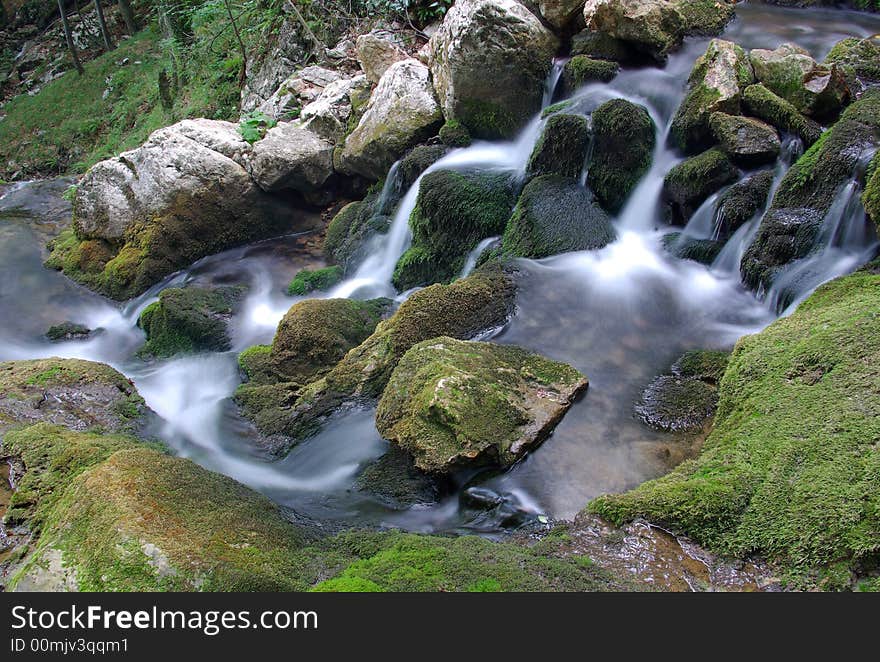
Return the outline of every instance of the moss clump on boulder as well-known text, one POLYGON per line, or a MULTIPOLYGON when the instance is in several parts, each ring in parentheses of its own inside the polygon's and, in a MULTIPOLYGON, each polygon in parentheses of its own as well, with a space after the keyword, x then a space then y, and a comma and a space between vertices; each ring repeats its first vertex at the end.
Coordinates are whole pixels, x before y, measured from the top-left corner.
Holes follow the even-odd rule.
POLYGON ((411 250, 417 253, 404 256, 399 269, 395 271, 393 283, 400 291, 435 282, 448 281, 459 273, 469 252, 483 239, 502 232, 516 200, 513 181, 505 174, 463 173, 447 170, 438 170, 425 175, 421 181, 416 205, 409 220, 413 235, 411 250), (418 265, 418 268, 403 268, 409 264, 418 265))
POLYGON ((457 340, 440 336, 415 345, 406 352, 397 365, 379 403, 376 416, 377 428, 383 436, 414 456, 416 466, 425 472, 445 474, 462 467, 486 464, 510 465, 547 437, 578 395, 588 387, 587 379, 573 368, 516 347, 457 340))
POLYGON ((527 175, 534 176, 552 174, 577 179, 584 168, 590 143, 590 127, 586 118, 578 115, 561 113, 551 115, 530 157, 527 167, 527 175))
POLYGON ((565 64, 562 74, 562 80, 565 90, 571 93, 588 82, 598 82, 607 83, 617 76, 621 67, 615 62, 599 59, 594 59, 584 55, 575 55, 565 64))
POLYGON ((880 152, 873 159, 869 166, 866 178, 866 183, 862 197, 863 206, 869 218, 874 221, 878 228, 878 234, 880 234, 880 152))
POLYGON ((231 347, 227 326, 234 309, 241 299, 244 290, 239 287, 207 288, 193 287, 189 288, 169 288, 160 292, 158 301, 146 307, 139 317, 138 326, 146 332, 147 340, 141 352, 158 357, 165 357, 177 354, 204 351, 226 351, 231 347))
POLYGON ((518 257, 541 258, 570 251, 591 250, 602 248, 613 241, 616 235, 610 217, 599 205, 591 192, 573 179, 552 175, 536 177, 525 188, 503 234, 502 244, 504 253, 518 257))
POLYGON ((287 287, 287 294, 294 296, 303 296, 316 291, 326 291, 333 287, 343 279, 344 273, 343 269, 340 265, 335 265, 315 270, 305 269, 299 271, 287 287))
POLYGON ((441 128, 438 135, 442 143, 449 147, 467 147, 471 145, 472 139, 466 127, 457 120, 453 119, 445 122, 441 128))
POLYGON ((379 214, 376 209, 377 195, 373 194, 363 200, 351 203, 342 208, 331 221, 327 228, 323 247, 324 253, 328 260, 342 266, 345 272, 349 272, 360 258, 362 249, 373 236, 386 232, 390 224, 390 217, 379 214))
POLYGON ((592 156, 588 174, 588 183, 605 209, 613 214, 619 212, 640 180, 650 168, 656 141, 656 129, 647 109, 622 99, 615 99, 601 105, 592 113, 593 143, 592 156))
POLYGON ((59 324, 51 326, 46 333, 46 337, 51 341, 55 342, 84 339, 88 337, 93 332, 87 326, 69 321, 66 321, 59 324))
POLYGON ((860 39, 851 37, 842 40, 835 45, 825 58, 824 64, 828 66, 836 65, 843 74, 852 93, 859 92, 867 87, 880 82, 880 43, 875 39, 860 39))
MULTIPOLYGON (((411 150, 399 163, 397 175, 399 191, 394 200, 405 194, 424 172, 447 154, 449 150, 445 145, 420 145, 411 150)), ((386 213, 391 211, 387 208, 386 213)))
POLYGON ((683 226, 701 204, 725 185, 730 183, 738 178, 739 172, 724 153, 718 149, 712 149, 690 158, 670 169, 664 180, 664 193, 667 203, 671 222, 683 226))
POLYGON ((822 136, 822 127, 818 123, 802 114, 789 102, 774 93, 762 84, 748 85, 743 94, 743 104, 748 113, 767 122, 782 131, 793 134, 801 139, 806 147, 812 146, 822 136))
POLYGON ((737 231, 741 226, 750 221, 766 207, 774 179, 774 173, 770 170, 763 170, 748 177, 730 187, 719 199, 716 215, 717 226, 720 237, 727 238, 737 231))
POLYGON ((781 142, 775 129, 759 120, 717 112, 710 115, 710 129, 719 146, 730 158, 734 163, 746 167, 753 167, 775 162, 781 150, 781 142))
POLYGON ((99 429, 115 432, 130 432, 137 429, 148 410, 133 384, 123 375, 105 364, 77 359, 52 358, 35 360, 13 361, 0 363, 0 428, 7 424, 31 424, 39 422, 50 422, 76 430, 99 429))
POLYGON ((875 340, 880 332, 880 276, 860 272, 822 286, 789 317, 782 318, 762 332, 739 340, 721 381, 719 406, 713 429, 697 459, 683 463, 670 474, 622 495, 600 497, 588 509, 618 523, 641 517, 686 534, 714 551, 738 557, 756 553, 780 565, 793 587, 851 588, 860 571, 875 571, 880 537, 877 439, 880 434, 880 401, 875 384, 880 383, 880 357, 875 340), (833 582, 822 582, 825 577, 841 578, 833 582))
POLYGON ((681 259, 690 260, 709 266, 713 263, 725 245, 722 241, 710 239, 697 239, 679 232, 665 234, 662 240, 663 246, 669 253, 681 259))

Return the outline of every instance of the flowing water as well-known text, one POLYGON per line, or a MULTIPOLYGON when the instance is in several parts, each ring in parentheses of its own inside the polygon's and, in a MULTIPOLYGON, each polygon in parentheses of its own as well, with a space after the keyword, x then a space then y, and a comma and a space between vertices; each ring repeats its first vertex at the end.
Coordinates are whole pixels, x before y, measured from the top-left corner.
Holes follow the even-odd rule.
MULTIPOLYGON (((505 328, 490 334, 494 341, 521 345, 576 366, 591 378, 590 392, 573 406, 549 440, 509 471, 476 473, 457 477, 457 488, 476 483, 504 494, 515 509, 558 518, 570 518, 598 493, 624 490, 663 473, 694 450, 684 439, 643 426, 632 410, 646 384, 690 348, 730 348, 740 336, 758 331, 802 300, 819 284, 870 259, 877 249, 853 184, 840 192, 815 252, 786 271, 763 301, 744 290, 739 281, 738 262, 756 233, 761 214, 736 232, 711 267, 671 258, 660 248, 665 226, 660 201, 663 177, 682 157, 666 147, 669 122, 683 96, 688 73, 708 40, 691 40, 663 69, 624 70, 610 85, 589 85, 574 94, 574 108, 587 113, 610 98, 622 97, 647 106, 659 130, 654 163, 617 219, 618 240, 601 251, 565 254, 539 261, 520 260, 522 276, 515 314, 505 328)), ((42 267, 44 242, 69 220, 69 206, 59 197, 69 183, 60 180, 8 186, 0 201, 0 360, 54 356, 77 357, 106 362, 129 376, 160 419, 154 431, 177 453, 252 486, 303 517, 329 522, 392 525, 420 531, 498 530, 498 520, 460 508, 456 489, 439 503, 396 510, 356 488, 357 474, 389 448, 376 432, 371 408, 347 408, 333 417, 319 434, 299 444, 284 460, 271 460, 260 450, 254 430, 238 416, 230 398, 240 380, 235 354, 250 345, 270 342, 280 318, 297 299, 283 294, 287 282, 301 268, 318 264, 309 236, 284 237, 209 256, 120 307, 42 267), (247 284, 248 296, 232 323, 233 351, 145 363, 134 355, 144 339, 135 324, 139 313, 165 286, 189 284, 247 284), (51 344, 42 335, 50 325, 69 319, 103 331, 86 340, 51 344)), ((843 36, 865 36, 880 31, 880 18, 839 11, 794 11, 744 5, 726 35, 746 47, 772 47, 794 40, 820 58, 843 36)), ((403 193, 391 172, 380 205, 403 194, 386 235, 375 239, 356 273, 325 296, 366 298, 385 295, 405 299, 390 284, 394 265, 411 241, 407 221, 415 204, 419 183, 403 193)), ((538 116, 510 143, 481 143, 453 151, 430 168, 497 170, 520 176, 543 124, 538 116)), ((697 212, 685 232, 699 238, 715 235, 716 197, 697 212)), ((798 144, 789 140, 776 168, 776 186, 798 152, 798 144)), ((561 62, 556 63, 547 85, 545 104, 555 100, 561 62)), ((472 269, 481 251, 498 238, 486 238, 469 256, 463 274, 472 269)))

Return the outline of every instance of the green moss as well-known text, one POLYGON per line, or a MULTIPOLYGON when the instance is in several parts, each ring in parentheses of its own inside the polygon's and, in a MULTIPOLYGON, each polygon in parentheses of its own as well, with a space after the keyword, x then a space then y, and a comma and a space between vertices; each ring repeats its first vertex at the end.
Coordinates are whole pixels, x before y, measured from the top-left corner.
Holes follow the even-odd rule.
POLYGON ((441 128, 439 132, 439 137, 443 144, 452 147, 468 147, 472 141, 470 134, 465 126, 461 124, 458 120, 453 119, 447 121, 441 128))
POLYGON ((565 64, 562 74, 562 78, 565 89, 571 92, 589 82, 610 82, 618 73, 620 68, 617 63, 605 60, 593 59, 584 55, 576 55, 565 64))
POLYGON ((836 65, 843 71, 851 90, 858 90, 861 86, 873 83, 880 82, 880 44, 874 39, 860 39, 851 37, 842 40, 833 47, 826 57, 825 65, 836 65))
POLYGON ((686 353, 676 361, 672 369, 674 374, 685 377, 692 377, 713 383, 719 383, 727 367, 730 357, 730 352, 716 350, 693 350, 686 353))
POLYGON ((682 18, 685 34, 692 35, 711 35, 720 34, 735 15, 735 9, 732 3, 715 0, 682 0, 676 3, 676 8, 682 18))
POLYGON ((814 144, 822 134, 822 129, 819 124, 803 115, 790 103, 761 84, 747 86, 743 94, 743 103, 747 111, 752 115, 769 123, 783 131, 798 136, 804 143, 808 147, 814 144))
POLYGON ((550 116, 539 139, 534 148, 527 165, 527 175, 532 176, 553 174, 574 179, 578 179, 585 165, 590 142, 590 126, 586 118, 577 115, 558 113, 550 116))
POLYGON ((58 341, 74 338, 82 338, 86 337, 91 333, 91 329, 84 325, 68 321, 60 324, 51 326, 46 332, 46 336, 49 340, 58 341))
POLYGON ((796 312, 737 344, 720 385, 720 400, 714 428, 697 459, 683 463, 669 475, 647 483, 627 494, 600 497, 588 509, 618 523, 641 516, 685 533, 716 551, 737 556, 758 553, 781 565, 789 582, 798 587, 821 585, 823 571, 841 564, 852 573, 877 566, 880 549, 879 456, 876 441, 880 436, 880 400, 875 384, 880 383, 880 357, 875 339, 880 331, 880 276, 862 272, 822 285, 796 312))
POLYGON ((326 232, 323 249, 327 259, 340 265, 347 272, 352 268, 359 257, 362 248, 373 236, 387 231, 390 221, 387 216, 381 216, 376 209, 377 194, 369 194, 363 201, 354 202, 342 208, 331 221, 326 232))
POLYGON ((656 129, 647 109, 622 99, 615 99, 601 105, 592 115, 593 127, 593 141, 592 157, 588 173, 588 183, 605 209, 614 214, 620 211, 632 192, 651 165, 656 139, 656 129))
POLYGON ((520 121, 511 111, 502 104, 478 99, 467 99, 462 102, 457 118, 468 130, 472 137, 490 140, 495 140, 511 137, 519 129, 520 121))
POLYGON ((880 153, 877 154, 872 161, 868 171, 867 182, 862 195, 862 201, 866 212, 878 227, 878 234, 880 234, 880 153))
POLYGON ((774 179, 774 172, 770 170, 763 170, 748 177, 730 187, 721 197, 718 202, 716 219, 720 238, 727 238, 737 231, 740 227, 751 220, 766 207, 769 195, 774 179))
POLYGON ((431 251, 421 246, 413 246, 406 250, 398 261, 393 272, 392 281, 401 290, 405 290, 417 284, 428 283, 435 279, 436 274, 447 270, 442 264, 438 264, 431 251))
POLYGON ((724 246, 723 242, 710 239, 696 239, 678 232, 673 232, 663 236, 662 242, 665 249, 671 254, 680 259, 690 260, 707 265, 711 265, 720 253, 724 246))
POLYGON ((303 296, 315 291, 324 291, 328 290, 341 281, 343 277, 343 270, 341 266, 336 265, 315 270, 305 269, 299 271, 287 287, 287 294, 294 296, 303 296))
POLYGON ((571 107, 575 103, 571 100, 565 100, 553 104, 544 109, 541 114, 541 119, 545 119, 555 114, 563 111, 571 107))
POLYGON ((399 163, 397 175, 399 192, 395 198, 394 203, 409 190, 423 173, 427 169, 448 153, 448 148, 444 145, 419 145, 410 151, 399 163))
POLYGON ((683 225, 708 197, 739 177, 739 172, 724 153, 718 149, 712 149, 690 158, 670 169, 664 180, 664 193, 666 197, 672 222, 683 225))
POLYGON ((506 254, 519 257, 540 258, 571 251, 592 250, 601 248, 612 242, 616 235, 610 218, 599 205, 589 190, 579 185, 576 180, 552 175, 543 175, 534 179, 527 184, 505 229, 502 241, 502 246, 506 254))
POLYGON ((257 345, 248 348, 241 352, 237 357, 238 365, 248 379, 258 381, 266 381, 273 372, 270 363, 272 345, 257 345))

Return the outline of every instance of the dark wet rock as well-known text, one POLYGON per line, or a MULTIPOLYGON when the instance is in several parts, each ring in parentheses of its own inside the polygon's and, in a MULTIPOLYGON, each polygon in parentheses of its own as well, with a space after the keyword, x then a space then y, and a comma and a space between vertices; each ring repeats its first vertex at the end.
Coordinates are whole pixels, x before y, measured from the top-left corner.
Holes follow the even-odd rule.
POLYGON ((801 139, 806 147, 813 145, 822 136, 822 127, 815 121, 803 115, 790 103, 774 93, 762 84, 755 84, 746 88, 743 95, 743 105, 748 113, 767 122, 782 131, 793 134, 801 139))
POLYGON ((463 466, 490 464, 508 466, 546 438, 574 401, 588 386, 587 379, 573 368, 515 347, 456 340, 445 336, 415 344, 401 359, 384 391, 377 410, 376 421, 380 434, 413 455, 416 466, 426 472, 444 474, 463 466))
POLYGON ((880 152, 874 158, 869 166, 866 178, 866 183, 862 197, 863 206, 869 218, 877 225, 878 231, 878 235, 880 235, 880 152))
POLYGON ((725 152, 734 163, 746 167, 758 166, 774 162, 781 151, 781 142, 775 129, 759 120, 716 112, 710 116, 710 129, 721 150, 725 152))
POLYGON ((450 149, 444 145, 420 145, 411 150, 400 162, 397 173, 401 197, 408 190, 427 169, 446 155, 450 149))
POLYGON ((534 179, 526 186, 504 232, 502 244, 505 253, 517 257, 540 258, 571 251, 600 249, 612 242, 616 236, 610 217, 599 205, 592 193, 573 179, 550 175, 545 175, 534 179))
POLYGON ((89 337, 93 331, 83 324, 75 323, 70 321, 66 321, 59 324, 51 326, 46 333, 46 337, 50 340, 54 342, 85 339, 89 337))
POLYGON ((462 491, 459 500, 463 507, 478 510, 490 510, 498 506, 504 501, 504 497, 500 494, 491 489, 479 486, 472 486, 462 491))
POLYGON ((572 37, 571 54, 575 56, 583 55, 595 59, 608 60, 623 64, 634 64, 643 60, 645 56, 640 54, 629 44, 622 40, 616 39, 607 34, 586 29, 572 37))
POLYGON ((614 215, 620 211, 639 182, 651 165, 656 139, 654 123, 646 109, 622 99, 615 99, 601 105, 592 114, 593 143, 591 160, 588 173, 588 183, 605 209, 614 215))
POLYGON ((574 179, 578 178, 584 168, 591 139, 589 122, 583 116, 561 113, 550 116, 527 164, 527 172, 528 176, 549 175, 558 175, 574 179))
POLYGON ((467 128, 457 120, 453 119, 444 123, 439 132, 438 136, 443 144, 452 147, 468 147, 472 143, 472 139, 467 128))
POLYGON ((668 234, 663 237, 663 247, 671 254, 681 259, 696 261, 707 266, 712 264, 720 253, 724 246, 724 242, 711 239, 698 239, 676 232, 668 234))
POLYGON ((372 237, 387 232, 390 225, 390 218, 377 212, 377 196, 373 194, 361 201, 353 202, 344 207, 337 213, 328 226, 324 242, 324 252, 328 259, 343 267, 344 273, 349 273, 363 256, 364 249, 372 237))
POLYGON ((386 454, 366 467, 358 477, 356 484, 357 489, 374 495, 395 508, 404 508, 417 504, 428 504, 437 502, 440 494, 440 485, 435 477, 429 476, 415 467, 412 459, 408 454, 395 446, 391 446, 386 454))
POLYGON ((722 151, 717 149, 711 149, 697 156, 687 159, 670 170, 664 179, 664 193, 669 209, 670 220, 673 224, 684 225, 704 201, 723 187, 738 178, 739 172, 722 151))
POLYGON ((143 354, 159 357, 165 357, 177 354, 205 351, 227 351, 231 343, 228 328, 228 324, 235 309, 243 297, 244 289, 240 287, 207 288, 191 287, 187 288, 169 288, 160 292, 158 301, 145 307, 138 320, 138 326, 146 332, 147 341, 142 350, 143 354))
POLYGON ((720 198, 718 202, 716 220, 719 230, 719 236, 727 238, 732 235, 743 225, 751 220, 766 207, 774 178, 774 173, 770 170, 763 170, 748 177, 730 187, 720 198))
POLYGON ((585 55, 576 55, 565 64, 562 74, 562 81, 564 89, 570 94, 587 83, 594 82, 608 83, 618 75, 620 68, 617 63, 607 60, 591 58, 585 55))
POLYGON ((666 431, 700 431, 715 412, 718 400, 717 389, 712 385, 696 378, 673 375, 663 375, 654 380, 643 393, 641 402, 636 407, 636 412, 647 425, 666 431))

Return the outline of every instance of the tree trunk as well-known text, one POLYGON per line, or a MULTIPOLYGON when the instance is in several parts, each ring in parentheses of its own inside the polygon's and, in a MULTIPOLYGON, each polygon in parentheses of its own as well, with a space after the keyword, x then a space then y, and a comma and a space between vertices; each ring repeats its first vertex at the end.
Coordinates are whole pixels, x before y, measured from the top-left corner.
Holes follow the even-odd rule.
POLYGON ((84 75, 84 70, 79 58, 72 36, 69 23, 67 17, 63 4, 63 0, 57 0, 63 28, 67 44, 69 50, 75 67, 79 75, 84 75))
POLYGON ((134 35, 137 31, 137 23, 129 0, 118 0, 119 7, 128 32, 130 35, 134 35))
POLYGON ((114 47, 110 38, 100 0, 95 0, 95 5, 101 33, 106 50, 110 52, 114 47))
POLYGON ((232 11, 229 0, 224 0, 224 2, 227 12, 230 21, 240 50, 242 61, 240 78, 239 82, 240 88, 243 88, 246 79, 247 59, 246 49, 244 45, 235 20, 232 11))

